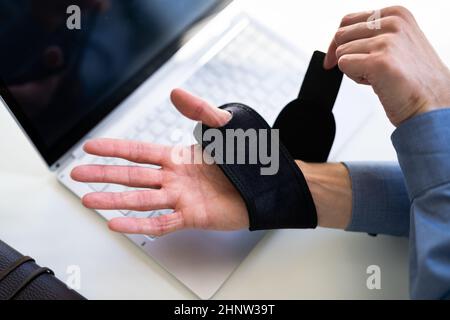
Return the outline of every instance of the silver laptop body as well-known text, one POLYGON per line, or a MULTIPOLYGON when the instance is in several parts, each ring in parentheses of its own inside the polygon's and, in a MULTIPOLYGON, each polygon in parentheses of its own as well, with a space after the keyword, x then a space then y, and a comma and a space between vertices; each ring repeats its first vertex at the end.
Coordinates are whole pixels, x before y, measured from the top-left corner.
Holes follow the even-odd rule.
MULTIPOLYGON (((273 123, 282 107, 295 98, 298 93, 310 56, 246 14, 242 1, 233 1, 199 29, 195 30, 195 35, 149 77, 144 81, 91 130, 50 166, 61 183, 79 197, 93 191, 124 191, 130 188, 112 185, 76 183, 70 179, 70 170, 81 164, 127 164, 119 159, 104 159, 86 155, 82 149, 83 143, 90 138, 104 137, 139 140, 172 145, 182 142, 190 143, 185 137, 191 137, 195 123, 184 119, 170 104, 168 97, 172 88, 181 87, 198 95, 219 106, 228 102, 242 102, 258 110, 269 123, 273 123)), ((210 299, 245 258, 263 236, 264 232, 210 232, 190 230, 158 238, 136 235, 125 235, 166 270, 178 279, 202 299, 210 299)), ((338 151, 366 120, 373 108, 373 104, 367 102, 367 96, 355 87, 349 80, 345 80, 334 111, 338 125, 336 142, 332 152, 332 158, 336 157, 338 151)), ((158 212, 98 211, 101 216, 108 220, 117 217, 150 217, 168 212, 162 209, 158 212)), ((23 128, 23 123, 16 119, 23 128)))

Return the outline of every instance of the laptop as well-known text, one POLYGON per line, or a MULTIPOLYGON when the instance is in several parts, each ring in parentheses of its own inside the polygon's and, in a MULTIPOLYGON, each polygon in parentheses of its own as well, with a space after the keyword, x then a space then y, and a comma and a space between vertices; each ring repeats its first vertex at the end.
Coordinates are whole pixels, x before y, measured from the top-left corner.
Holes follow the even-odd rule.
MULTIPOLYGON (((182 117, 169 102, 169 92, 176 87, 181 87, 208 100, 218 106, 228 102, 242 102, 255 108, 270 124, 274 122, 281 108, 296 97, 308 65, 309 55, 249 15, 245 9, 245 1, 216 0, 109 0, 96 7, 89 1, 71 1, 80 4, 80 16, 69 16, 62 0, 47 1, 38 7, 33 0, 3 1, 0 5, 0 39, 3 48, 0 53, 0 91, 3 102, 57 179, 78 197, 94 191, 125 191, 130 188, 104 184, 79 184, 70 179, 70 170, 81 164, 126 164, 122 160, 96 157, 83 153, 82 144, 90 138, 105 137, 147 141, 162 144, 174 145, 192 134, 195 123, 182 117), (79 19, 79 28, 69 28, 67 22, 68 18, 79 19)), ((201 298, 207 299, 212 297, 263 236, 264 232, 225 232, 184 231, 159 238, 137 235, 124 235, 201 298)), ((349 80, 345 80, 334 111, 338 124, 336 141, 332 153, 332 159, 344 144, 363 124, 372 111, 374 104, 368 102, 367 94, 349 80)), ((154 212, 97 211, 104 219, 127 216, 144 218, 169 213, 169 209, 154 212)))

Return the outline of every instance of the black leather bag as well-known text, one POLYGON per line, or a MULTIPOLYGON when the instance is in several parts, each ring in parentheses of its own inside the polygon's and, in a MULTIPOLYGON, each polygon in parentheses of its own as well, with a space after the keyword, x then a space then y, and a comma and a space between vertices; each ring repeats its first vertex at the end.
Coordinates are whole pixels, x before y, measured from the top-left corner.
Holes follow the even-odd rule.
POLYGON ((39 267, 31 257, 24 256, 0 240, 0 300, 84 300, 86 299, 75 291, 68 288, 63 282, 56 278, 50 269, 39 267))

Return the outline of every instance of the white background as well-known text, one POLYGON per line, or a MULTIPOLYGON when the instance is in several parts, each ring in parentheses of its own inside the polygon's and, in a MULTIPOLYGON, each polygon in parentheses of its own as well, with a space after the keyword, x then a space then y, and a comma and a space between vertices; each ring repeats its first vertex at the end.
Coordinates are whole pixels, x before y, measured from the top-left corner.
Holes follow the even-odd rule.
MULTIPOLYGON (((35 257, 41 265, 50 266, 62 280, 67 279, 66 268, 70 265, 80 265, 82 273, 81 293, 91 299, 190 299, 196 296, 162 269, 129 241, 120 235, 109 232, 104 220, 92 211, 82 207, 79 200, 59 184, 43 163, 4 108, 0 108, 0 238, 25 254, 35 257)), ((368 236, 328 230, 311 231, 272 231, 253 251, 214 298, 229 299, 316 299, 320 298, 331 299, 408 299, 408 240, 388 237, 372 238, 368 236), (381 266, 382 275, 382 290, 372 292, 366 288, 366 268, 373 264, 381 266)), ((449 1, 382 1, 350 0, 340 1, 252 0, 248 2, 250 13, 309 52, 315 49, 326 50, 342 16, 347 13, 378 8, 389 5, 402 4, 410 8, 444 60, 450 64, 450 43, 447 24, 450 7, 449 1)), ((390 143, 391 127, 380 108, 340 154, 339 160, 394 160, 396 155, 390 143)))

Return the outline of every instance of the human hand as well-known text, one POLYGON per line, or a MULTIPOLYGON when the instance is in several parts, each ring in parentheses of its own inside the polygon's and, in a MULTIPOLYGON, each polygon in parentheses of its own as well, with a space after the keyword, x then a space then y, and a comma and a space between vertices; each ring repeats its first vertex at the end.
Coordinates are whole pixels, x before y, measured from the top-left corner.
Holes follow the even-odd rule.
POLYGON ((340 69, 348 76, 355 81, 362 84, 371 85, 378 96, 391 122, 396 126, 417 115, 441 108, 450 106, 450 71, 441 60, 421 30, 413 16, 408 10, 402 7, 390 7, 381 10, 379 19, 369 21, 375 12, 365 12, 352 14, 345 16, 331 44, 324 64, 325 68, 330 69, 338 64, 340 69))
MULTIPOLYGON (((87 153, 104 157, 122 158, 135 163, 157 165, 162 169, 155 169, 132 166, 94 166, 90 165, 77 167, 72 172, 72 177, 75 181, 90 183, 110 183, 145 189, 138 191, 119 193, 91 193, 82 198, 82 202, 87 208, 106 210, 118 210, 147 211, 163 209, 173 209, 174 213, 158 217, 145 219, 131 218, 117 218, 110 221, 109 226, 113 231, 131 234, 142 234, 160 236, 183 229, 204 229, 222 231, 232 231, 250 227, 245 203, 238 192, 225 176, 218 166, 205 164, 177 164, 172 158, 173 148, 149 143, 104 139, 88 141, 84 148, 87 153)), ((182 114, 190 119, 202 122, 211 127, 219 127, 225 125, 230 119, 231 115, 227 112, 211 106, 205 102, 181 90, 174 90, 171 96, 173 103, 182 114)), ((194 146, 186 147, 188 153, 202 152, 200 148, 194 146)))

